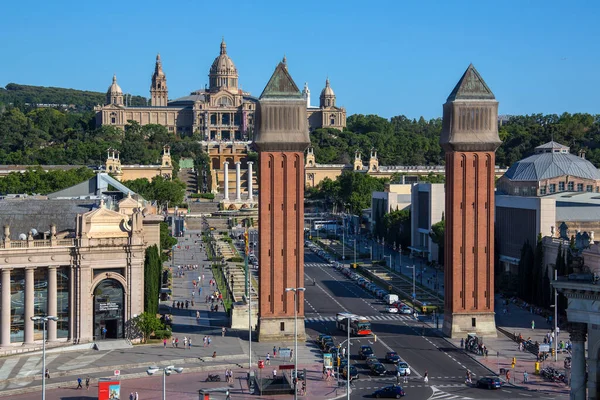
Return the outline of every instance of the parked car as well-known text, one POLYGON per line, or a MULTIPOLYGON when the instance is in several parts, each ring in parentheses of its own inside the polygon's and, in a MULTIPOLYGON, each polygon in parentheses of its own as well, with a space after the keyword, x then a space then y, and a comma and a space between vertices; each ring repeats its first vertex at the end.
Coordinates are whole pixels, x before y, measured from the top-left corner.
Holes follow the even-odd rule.
POLYGON ((486 377, 483 377, 478 380, 476 385, 478 388, 497 389, 501 388, 501 382, 499 378, 497 377, 490 376, 486 377))
POLYGON ((330 335, 321 333, 322 334, 319 334, 316 340, 319 345, 321 345, 324 340, 328 338, 332 339, 330 335))
POLYGON ((396 352, 387 352, 385 356, 385 361, 387 362, 396 364, 397 363, 400 361, 400 358, 396 352))
MULTIPOLYGON (((350 381, 355 380, 353 379, 358 379, 359 377, 357 369, 354 365, 350 365, 349 370, 350 381)), ((348 379, 348 367, 347 365, 343 367, 342 368, 342 375, 344 379, 348 379)))
POLYGON ((379 398, 394 398, 398 399, 406 395, 405 394, 405 393, 401 386, 398 386, 394 385, 392 386, 388 386, 381 389, 375 391, 372 395, 372 397, 379 398))
POLYGON ((374 355, 374 353, 370 345, 362 345, 359 351, 359 355, 362 359, 366 359, 369 356, 374 355))
POLYGON ((412 314, 413 312, 413 310, 409 307, 405 305, 399 309, 400 313, 403 314, 412 314))
POLYGON ((371 374, 377 376, 383 376, 388 374, 388 372, 384 365, 378 362, 370 365, 371 374))
POLYGON ((409 365, 405 362, 398 362, 397 367, 397 371, 401 374, 399 375, 404 375, 406 372, 406 375, 410 375, 411 373, 411 371, 409 365))
POLYGON ((388 306, 387 308, 386 306, 386 312, 389 313, 398 313, 399 311, 397 307, 392 306, 388 306))

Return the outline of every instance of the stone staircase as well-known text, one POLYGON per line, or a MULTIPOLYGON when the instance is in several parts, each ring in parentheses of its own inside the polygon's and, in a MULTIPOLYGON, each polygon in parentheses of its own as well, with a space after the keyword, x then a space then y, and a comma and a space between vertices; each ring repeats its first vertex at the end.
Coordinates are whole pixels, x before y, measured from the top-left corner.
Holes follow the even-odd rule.
POLYGON ((177 178, 186 184, 186 196, 193 193, 197 193, 197 177, 196 173, 193 169, 189 169, 180 169, 177 178))
POLYGON ((188 202, 188 207, 190 214, 203 214, 203 215, 215 213, 215 212, 219 211, 219 204, 216 198, 214 202, 208 199, 198 199, 198 203, 195 198, 188 202))

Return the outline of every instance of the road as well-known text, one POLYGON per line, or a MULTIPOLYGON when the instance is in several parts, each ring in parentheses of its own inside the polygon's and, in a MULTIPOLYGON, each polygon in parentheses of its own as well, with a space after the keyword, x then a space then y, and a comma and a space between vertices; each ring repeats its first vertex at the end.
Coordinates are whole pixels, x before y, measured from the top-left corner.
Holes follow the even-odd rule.
MULTIPOLYGON (((336 312, 346 311, 365 316, 371 320, 374 337, 351 338, 351 362, 357 367, 360 378, 353 382, 353 398, 368 398, 374 390, 393 384, 396 377, 371 377, 363 361, 359 359, 357 354, 361 345, 371 345, 378 358, 384 358, 386 351, 396 351, 410 366, 412 371, 408 384, 403 384, 408 397, 419 399, 453 399, 540 398, 538 393, 510 387, 492 391, 467 386, 464 382, 467 369, 474 374, 474 381, 480 377, 490 375, 489 371, 471 358, 411 316, 385 314, 385 304, 326 263, 314 253, 305 251, 305 274, 306 298, 305 313, 307 333, 314 338, 320 333, 330 333, 338 344, 346 340, 345 332, 336 330, 334 319, 336 312), (426 385, 422 377, 428 372, 429 381, 426 385)), ((392 364, 383 364, 389 369, 393 369, 392 364)), ((543 398, 555 398, 544 393, 543 398)))

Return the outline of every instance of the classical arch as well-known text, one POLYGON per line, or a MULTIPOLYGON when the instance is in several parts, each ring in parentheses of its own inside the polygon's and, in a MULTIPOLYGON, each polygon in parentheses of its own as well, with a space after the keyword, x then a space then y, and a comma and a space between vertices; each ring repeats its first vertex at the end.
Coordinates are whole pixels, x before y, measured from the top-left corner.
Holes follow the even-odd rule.
POLYGON ((94 279, 93 289, 92 293, 93 297, 93 335, 96 340, 124 338, 125 328, 126 290, 125 280, 120 274, 112 273, 100 274, 100 275, 94 279))

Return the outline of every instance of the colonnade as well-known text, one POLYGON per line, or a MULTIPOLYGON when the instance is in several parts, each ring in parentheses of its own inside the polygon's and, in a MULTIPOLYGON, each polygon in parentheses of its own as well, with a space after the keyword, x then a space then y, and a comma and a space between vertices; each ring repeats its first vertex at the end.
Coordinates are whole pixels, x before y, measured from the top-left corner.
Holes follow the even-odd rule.
MULTIPOLYGON (((236 179, 235 186, 236 194, 235 201, 242 201, 241 194, 241 162, 237 161, 239 162, 235 162, 236 172, 236 179)), ((248 167, 247 174, 247 180, 248 200, 253 200, 253 185, 252 181, 253 173, 253 162, 247 162, 248 167)), ((229 195, 229 163, 227 160, 224 164, 224 200, 230 200, 229 195)))

